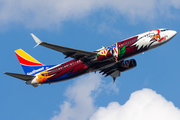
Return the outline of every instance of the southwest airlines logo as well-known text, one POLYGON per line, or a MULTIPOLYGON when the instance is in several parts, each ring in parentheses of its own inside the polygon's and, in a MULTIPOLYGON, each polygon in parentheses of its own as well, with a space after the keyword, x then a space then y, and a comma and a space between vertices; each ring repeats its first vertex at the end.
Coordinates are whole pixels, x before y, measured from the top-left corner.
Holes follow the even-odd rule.
POLYGON ((28 72, 27 75, 32 75, 33 74, 41 71, 44 70, 44 67, 38 69, 36 70, 31 71, 33 72, 28 72))

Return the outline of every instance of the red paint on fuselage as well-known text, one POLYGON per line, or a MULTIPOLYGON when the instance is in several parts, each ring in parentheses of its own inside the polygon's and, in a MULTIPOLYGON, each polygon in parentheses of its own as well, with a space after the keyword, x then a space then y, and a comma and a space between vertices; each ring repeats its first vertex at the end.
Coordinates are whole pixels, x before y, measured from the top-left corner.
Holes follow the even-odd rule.
MULTIPOLYGON (((91 69, 93 66, 92 70, 93 69, 96 70, 94 65, 89 67, 84 64, 81 60, 77 60, 73 59, 74 60, 71 60, 60 65, 56 67, 55 67, 49 71, 48 75, 54 75, 48 79, 50 80, 53 79, 55 79, 64 75, 68 73, 74 75, 69 78, 65 78, 68 79, 69 79, 73 77, 76 77, 85 73, 87 73, 88 69, 91 69)), ((127 56, 132 55, 134 54, 135 51, 136 53, 136 48, 133 47, 132 49, 131 45, 134 44, 137 40, 137 36, 130 38, 123 41, 118 42, 117 44, 120 49, 124 46, 126 46, 127 53, 126 51, 125 57, 129 57, 127 56)), ((98 63, 99 65, 100 66, 105 67, 103 66, 107 66, 111 64, 116 61, 111 61, 113 62, 101 63, 103 62, 98 63), (103 65, 100 65, 101 64, 103 65)), ((122 57, 123 59, 125 58, 123 57, 122 57)), ((99 69, 98 67, 97 71, 99 69)), ((96 50, 95 52, 97 52, 96 50)))
MULTIPOLYGON (((68 73, 70 74, 74 74, 73 77, 80 74, 89 68, 80 60, 76 60, 74 59, 72 60, 62 64, 61 65, 54 68, 50 70, 51 71, 47 74, 52 75, 54 75, 50 78, 48 79, 54 79, 64 75, 68 73), (52 71, 54 72, 51 72, 52 71)), ((69 79, 68 77, 67 79, 69 79)))
POLYGON ((124 59, 131 56, 135 55, 137 51, 137 48, 135 46, 131 46, 136 42, 137 42, 138 36, 134 36, 136 37, 132 37, 128 39, 118 42, 118 48, 120 48, 120 49, 125 46, 126 46, 126 52, 122 58, 119 59, 124 59))
POLYGON ((126 47, 128 47, 135 43, 137 40, 138 36, 134 36, 136 37, 132 37, 128 39, 118 42, 118 48, 121 48, 126 45, 126 47))

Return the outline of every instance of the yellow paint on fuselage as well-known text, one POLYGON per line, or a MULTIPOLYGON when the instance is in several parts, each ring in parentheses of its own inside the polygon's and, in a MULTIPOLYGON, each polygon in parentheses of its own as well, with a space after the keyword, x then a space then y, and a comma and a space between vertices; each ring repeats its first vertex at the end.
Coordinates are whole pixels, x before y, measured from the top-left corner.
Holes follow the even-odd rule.
POLYGON ((36 81, 40 83, 42 83, 52 76, 53 75, 47 76, 45 76, 41 74, 45 74, 49 72, 46 70, 42 72, 37 75, 36 81))

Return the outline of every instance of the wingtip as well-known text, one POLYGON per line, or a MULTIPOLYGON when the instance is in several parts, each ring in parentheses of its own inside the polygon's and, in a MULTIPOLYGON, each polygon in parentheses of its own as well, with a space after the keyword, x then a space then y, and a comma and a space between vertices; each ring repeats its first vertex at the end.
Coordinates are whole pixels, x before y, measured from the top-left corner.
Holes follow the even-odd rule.
POLYGON ((42 43, 43 42, 32 33, 29 35, 31 35, 37 44, 34 48, 42 43))

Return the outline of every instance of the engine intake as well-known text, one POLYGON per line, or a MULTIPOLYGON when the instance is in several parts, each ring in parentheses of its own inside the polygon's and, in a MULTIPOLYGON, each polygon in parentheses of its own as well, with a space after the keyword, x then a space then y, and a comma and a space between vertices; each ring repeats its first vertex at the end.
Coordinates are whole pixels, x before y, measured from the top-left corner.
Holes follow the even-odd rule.
POLYGON ((118 63, 118 70, 122 72, 133 68, 137 66, 136 60, 134 59, 129 59, 131 60, 126 60, 122 61, 119 65, 118 63))

